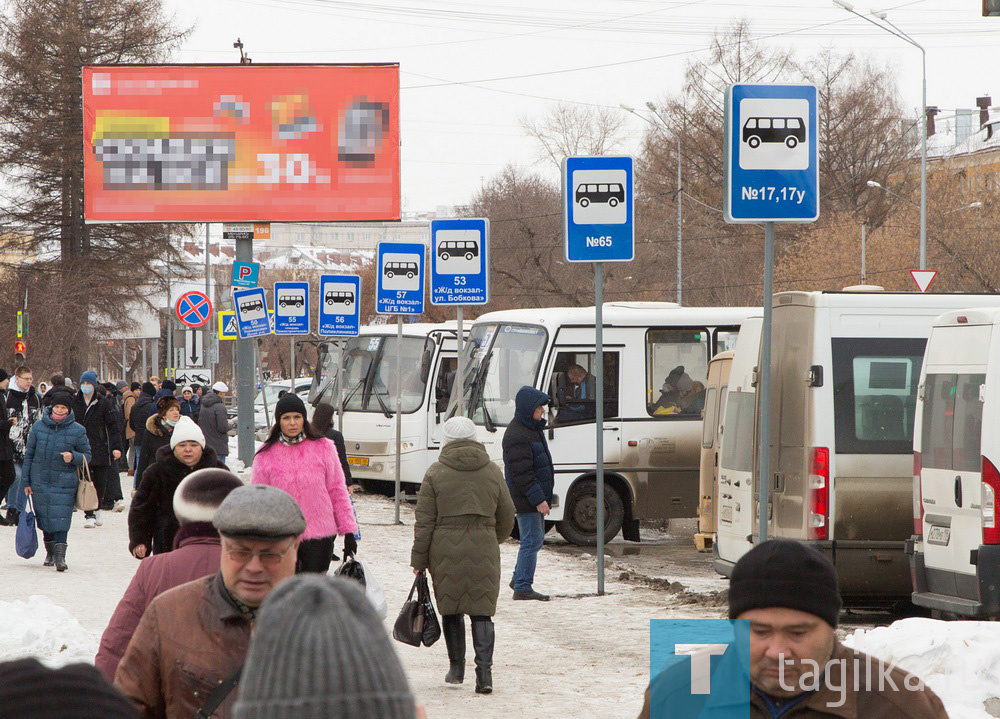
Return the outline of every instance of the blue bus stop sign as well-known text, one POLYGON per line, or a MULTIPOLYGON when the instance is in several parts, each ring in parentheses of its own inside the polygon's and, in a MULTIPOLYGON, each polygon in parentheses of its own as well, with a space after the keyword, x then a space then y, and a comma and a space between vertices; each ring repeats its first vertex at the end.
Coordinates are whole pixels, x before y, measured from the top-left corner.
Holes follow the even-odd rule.
POLYGON ((271 329, 268 312, 265 289, 259 287, 246 290, 238 290, 233 293, 239 338, 244 339, 271 334, 271 329))
POLYGON ((432 220, 430 224, 431 244, 431 303, 435 305, 483 305, 489 302, 489 220, 482 218, 472 219, 450 219, 432 220))
POLYGON ((361 294, 361 277, 357 275, 322 275, 320 280, 319 315, 318 335, 323 336, 355 336, 359 334, 360 316, 359 305, 361 294))
POLYGON ((310 333, 310 295, 308 282, 274 282, 274 334, 279 335, 302 335, 310 333))
POLYGON ((819 217, 819 195, 817 93, 814 85, 735 84, 730 86, 726 95, 725 166, 725 189, 724 218, 729 223, 784 222, 813 222, 819 217))
POLYGON ((376 311, 381 314, 422 314, 424 310, 424 279, 425 245, 418 243, 397 243, 383 242, 378 244, 376 311))
POLYGON ((634 256, 634 160, 630 157, 593 156, 589 157, 566 157, 562 165, 563 188, 565 255, 569 262, 590 262, 631 261, 634 256))

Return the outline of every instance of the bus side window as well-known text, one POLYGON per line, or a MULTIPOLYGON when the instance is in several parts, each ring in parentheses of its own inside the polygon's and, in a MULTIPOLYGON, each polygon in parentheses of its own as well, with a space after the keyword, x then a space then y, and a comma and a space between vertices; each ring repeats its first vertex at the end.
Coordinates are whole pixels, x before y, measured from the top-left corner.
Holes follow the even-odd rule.
POLYGON ((652 328, 646 334, 646 400, 647 412, 652 416, 679 419, 700 419, 705 401, 705 385, 710 342, 708 329, 661 330, 652 328))
MULTIPOLYGON (((595 352, 559 352, 556 357, 550 377, 550 391, 556 413, 554 426, 592 422, 596 416, 596 378, 594 374, 595 352)), ((605 352, 603 372, 604 414, 607 419, 619 417, 619 356, 617 352, 605 352)))

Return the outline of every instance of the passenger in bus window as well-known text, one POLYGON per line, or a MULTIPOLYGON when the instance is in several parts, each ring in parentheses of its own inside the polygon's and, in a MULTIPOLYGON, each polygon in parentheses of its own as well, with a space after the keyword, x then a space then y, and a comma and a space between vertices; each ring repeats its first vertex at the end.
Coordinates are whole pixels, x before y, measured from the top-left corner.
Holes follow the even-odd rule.
POLYGON ((704 384, 698 381, 694 381, 691 390, 683 395, 679 402, 679 407, 682 413, 688 415, 696 415, 700 417, 704 409, 706 388, 704 384))
POLYGON ((586 421, 594 419, 596 415, 595 403, 596 395, 596 378, 579 364, 572 364, 565 373, 565 381, 561 383, 560 392, 560 408, 555 419, 555 424, 566 424, 586 421))
POLYGON ((682 412, 682 401, 694 388, 694 382, 685 370, 684 366, 676 366, 667 376, 661 388, 661 395, 651 408, 651 413, 655 415, 668 415, 682 412))

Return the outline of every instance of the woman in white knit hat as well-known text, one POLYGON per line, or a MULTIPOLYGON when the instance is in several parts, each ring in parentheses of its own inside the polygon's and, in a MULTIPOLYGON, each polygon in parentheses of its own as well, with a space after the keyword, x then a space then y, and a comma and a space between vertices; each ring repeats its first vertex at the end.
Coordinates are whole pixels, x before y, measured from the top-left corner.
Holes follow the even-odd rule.
POLYGON ((476 668, 476 693, 492 693, 492 664, 494 645, 494 627, 492 618, 495 614, 500 585, 500 563, 499 544, 509 536, 514 524, 515 512, 502 472, 490 459, 483 445, 477 441, 475 425, 466 417, 452 417, 443 426, 444 445, 437 461, 429 467, 423 479, 415 512, 415 537, 411 555, 411 564, 415 572, 429 569, 447 646, 450 666, 445 682, 463 684, 466 652, 465 615, 470 615, 476 668))
POLYGON ((128 517, 129 535, 129 551, 139 560, 151 553, 158 554, 172 550, 179 523, 173 509, 174 493, 183 479, 196 470, 207 468, 227 469, 211 447, 207 447, 203 432, 190 417, 182 416, 176 423, 170 437, 170 444, 157 449, 155 460, 145 471, 132 502, 128 517))

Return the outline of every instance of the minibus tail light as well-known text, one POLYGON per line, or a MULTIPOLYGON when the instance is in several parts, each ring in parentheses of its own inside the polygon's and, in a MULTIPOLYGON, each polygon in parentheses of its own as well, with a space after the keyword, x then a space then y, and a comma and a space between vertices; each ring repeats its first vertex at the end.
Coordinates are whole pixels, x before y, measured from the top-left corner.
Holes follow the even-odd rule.
POLYGON ((829 491, 830 479, 829 452, 828 448, 817 447, 812 449, 811 465, 809 477, 809 499, 808 538, 814 540, 825 540, 829 538, 829 491))
POLYGON ((982 540, 984 545, 995 545, 1000 544, 1000 524, 997 520, 996 509, 996 500, 1000 492, 1000 473, 991 461, 983 456, 982 463, 982 500, 981 504, 982 524, 982 540))
POLYGON ((922 499, 922 486, 921 481, 922 461, 920 452, 914 452, 913 459, 913 529, 915 536, 922 536, 924 509, 922 499))

